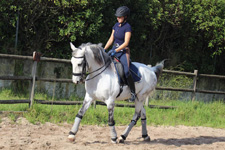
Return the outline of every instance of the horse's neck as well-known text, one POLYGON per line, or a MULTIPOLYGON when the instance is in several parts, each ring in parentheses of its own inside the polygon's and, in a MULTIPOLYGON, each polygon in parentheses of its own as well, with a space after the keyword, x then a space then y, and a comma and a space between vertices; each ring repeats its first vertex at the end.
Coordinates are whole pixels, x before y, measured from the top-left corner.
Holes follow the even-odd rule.
POLYGON ((104 67, 104 65, 106 68, 107 62, 105 62, 104 58, 102 58, 104 63, 102 64, 97 63, 95 59, 94 60, 93 55, 90 54, 93 52, 87 51, 85 55, 87 60, 88 66, 89 66, 88 71, 91 72, 98 70, 99 68, 103 67, 102 69, 100 69, 100 71, 105 68, 104 67))
POLYGON ((103 88, 105 90, 110 90, 110 88, 108 87, 110 84, 110 87, 115 87, 112 89, 116 90, 116 88, 119 88, 118 79, 116 75, 116 74, 112 68, 113 67, 114 67, 112 62, 103 72, 101 68, 101 70, 96 72, 92 74, 91 75, 90 73, 86 79, 89 82, 85 82, 85 87, 87 92, 88 91, 91 93, 98 91, 99 91, 99 87, 101 89, 103 88), (89 91, 90 90, 92 91, 89 91))
MULTIPOLYGON (((115 73, 113 69, 111 68, 115 66, 113 64, 111 61, 109 65, 108 63, 110 62, 105 62, 105 60, 103 64, 101 64, 97 63, 95 59, 94 59, 92 54, 91 52, 87 52, 85 56, 86 56, 86 59, 89 67, 88 68, 88 72, 90 73, 92 74, 89 74, 89 78, 93 78, 94 76, 94 81, 95 79, 98 83, 98 81, 103 79, 101 78, 105 76, 110 76, 111 78, 115 76, 115 73), (95 72, 93 73, 90 72, 95 72)), ((103 57, 102 59, 104 59, 103 57)))
POLYGON ((104 64, 99 65, 97 62, 93 61, 89 61, 88 64, 90 64, 89 67, 88 72, 92 74, 89 74, 89 78, 91 78, 95 76, 96 76, 95 79, 95 80, 102 79, 102 77, 110 75, 108 76, 111 76, 111 78, 115 76, 115 73, 113 69, 112 69, 114 66, 112 62, 109 63, 111 64, 107 64, 107 62, 104 64), (93 73, 90 72, 95 72, 93 73))
POLYGON ((97 62, 92 59, 88 59, 90 60, 87 60, 88 64, 88 68, 89 66, 88 71, 91 72, 92 72, 96 70, 101 67, 97 62))

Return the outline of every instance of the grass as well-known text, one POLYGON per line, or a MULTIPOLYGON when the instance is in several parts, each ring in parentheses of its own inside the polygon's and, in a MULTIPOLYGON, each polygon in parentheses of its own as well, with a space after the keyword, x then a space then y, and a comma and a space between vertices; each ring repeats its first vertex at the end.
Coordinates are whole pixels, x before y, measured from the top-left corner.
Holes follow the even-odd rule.
MULTIPOLYGON (((26 96, 22 95, 16 95, 11 92, 12 91, 8 89, 4 89, 0 91, 0 100, 13 100, 11 99, 15 100, 24 99, 29 99, 26 96)), ((28 104, 14 104, 10 105, 2 104, 0 106, 0 111, 26 111, 29 106, 28 104)))
MULTIPOLYGON (((225 128, 225 104, 220 101, 216 101, 208 103, 201 102, 197 101, 193 102, 189 101, 169 100, 165 101, 161 100, 151 100, 150 103, 152 105, 177 106, 179 108, 173 109, 166 109, 146 108, 147 120, 147 125, 156 125, 174 126, 178 125, 195 126, 201 126, 217 128, 225 128)), ((77 113, 81 107, 81 105, 70 106, 68 105, 63 106, 55 105, 48 105, 34 104, 32 109, 29 108, 28 104, 15 104, 11 105, 5 104, 0 104, 0 111, 28 111, 23 113, 23 116, 27 118, 30 122, 35 124, 39 122, 44 123, 46 122, 59 123, 67 122, 72 124, 77 113)), ((88 110, 82 120, 81 124, 90 125, 97 125, 106 126, 108 123, 108 112, 106 107, 97 105, 96 110, 92 105, 88 110)), ((116 107, 114 113, 114 117, 117 125, 128 125, 133 116, 134 112, 134 108, 122 108, 116 107)), ((4 91, 0 91, 0 99, 28 99, 24 96, 16 96, 11 93, 7 90, 2 90, 4 91)), ((7 115, 12 121, 16 120, 18 114, 11 113, 7 115)), ((40 94, 35 95, 40 99, 49 99, 46 95, 40 94)), ((141 125, 140 121, 136 124, 139 126, 141 125)))
POLYGON ((176 106, 179 108, 172 110, 161 110, 153 109, 149 112, 152 113, 149 117, 150 117, 150 122, 147 123, 152 123, 156 125, 176 125, 197 126, 202 126, 218 128, 225 128, 225 106, 223 102, 217 101, 209 103, 200 102, 196 101, 195 102, 187 101, 172 101, 167 104, 167 105, 176 106))

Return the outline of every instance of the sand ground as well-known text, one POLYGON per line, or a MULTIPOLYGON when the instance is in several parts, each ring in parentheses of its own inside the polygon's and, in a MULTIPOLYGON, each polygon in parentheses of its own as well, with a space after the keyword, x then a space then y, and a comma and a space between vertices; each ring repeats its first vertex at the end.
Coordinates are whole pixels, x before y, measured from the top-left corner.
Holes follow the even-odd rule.
MULTIPOLYGON (((134 127, 128 137, 124 144, 112 144, 110 141, 109 130, 108 126, 104 127, 96 126, 80 126, 80 129, 76 136, 76 140, 72 143, 67 140, 68 133, 72 125, 66 123, 58 125, 50 123, 40 124, 35 125, 30 123, 24 118, 18 118, 16 122, 12 122, 9 118, 5 117, 0 123, 0 150, 82 150, 95 150, 99 149, 104 150, 113 150, 111 149, 122 150, 132 149, 139 150, 145 150, 149 149, 154 150, 166 150, 170 149, 181 150, 225 150, 225 129, 216 129, 205 127, 196 127, 178 126, 174 127, 170 126, 148 126, 148 132, 151 138, 151 142, 146 142, 142 141, 141 134, 141 127, 134 127)), ((116 129, 119 136, 127 126, 117 126, 116 129)))

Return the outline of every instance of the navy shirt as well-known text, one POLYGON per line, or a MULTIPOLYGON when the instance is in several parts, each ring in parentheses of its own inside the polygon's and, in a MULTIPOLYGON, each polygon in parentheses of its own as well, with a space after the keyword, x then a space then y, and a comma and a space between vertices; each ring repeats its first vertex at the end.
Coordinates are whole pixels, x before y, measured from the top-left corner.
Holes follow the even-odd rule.
POLYGON ((126 32, 130 32, 132 31, 131 28, 130 24, 126 22, 120 26, 119 27, 120 23, 117 22, 113 27, 114 33, 114 44, 117 44, 122 45, 124 43, 125 39, 125 34, 126 32))

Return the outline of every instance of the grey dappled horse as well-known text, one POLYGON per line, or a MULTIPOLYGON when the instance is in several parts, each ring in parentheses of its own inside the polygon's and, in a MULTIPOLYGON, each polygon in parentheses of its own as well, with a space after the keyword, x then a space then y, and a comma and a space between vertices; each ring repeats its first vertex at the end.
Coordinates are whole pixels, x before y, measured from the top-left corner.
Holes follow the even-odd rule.
MULTIPOLYGON (((117 143, 117 135, 115 127, 114 112, 115 100, 124 100, 130 98, 130 90, 128 86, 123 86, 123 92, 117 97, 120 91, 120 87, 117 74, 113 63, 111 58, 104 50, 100 44, 90 44, 92 43, 83 44, 77 48, 71 43, 70 44, 72 51, 72 56, 71 60, 73 73, 72 80, 75 84, 85 81, 85 86, 86 92, 82 107, 79 111, 75 118, 73 126, 69 134, 68 138, 71 142, 75 140, 75 136, 78 131, 79 125, 85 113, 90 106, 92 102, 96 100, 100 100, 104 102, 107 106, 108 112, 108 124, 110 128, 111 140, 113 143, 117 143)), ((157 80, 163 69, 164 64, 162 62, 153 67, 148 67, 147 65, 135 62, 132 63, 138 68, 141 75, 141 80, 135 83, 137 97, 135 101, 135 112, 133 116, 132 120, 119 139, 120 144, 124 142, 132 128, 141 117, 142 123, 142 136, 146 141, 150 141, 150 137, 148 135, 146 125, 146 112, 143 106, 145 100, 149 95, 155 88, 157 83, 157 80)))

